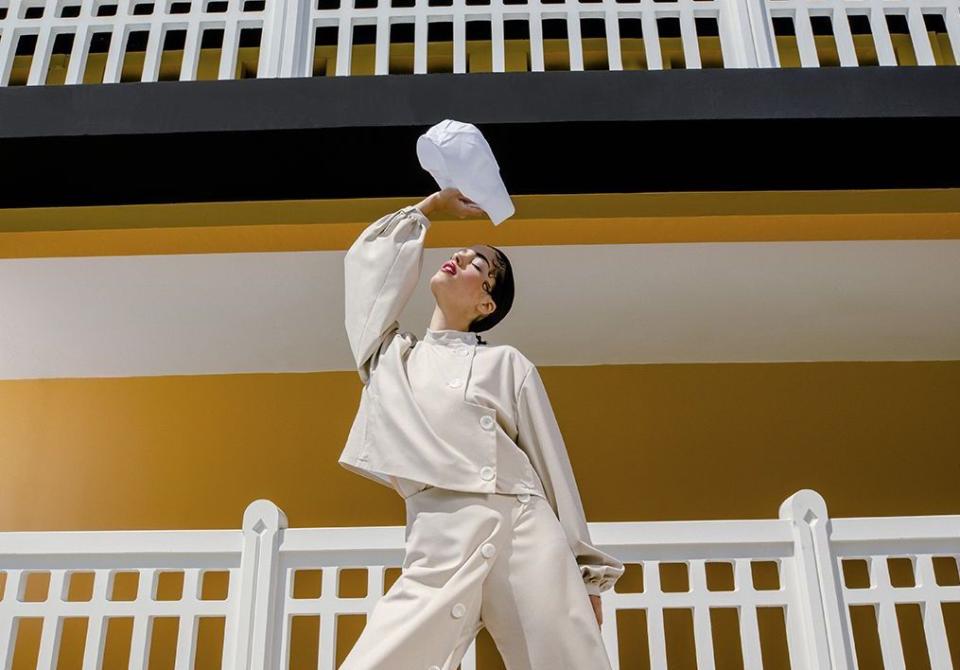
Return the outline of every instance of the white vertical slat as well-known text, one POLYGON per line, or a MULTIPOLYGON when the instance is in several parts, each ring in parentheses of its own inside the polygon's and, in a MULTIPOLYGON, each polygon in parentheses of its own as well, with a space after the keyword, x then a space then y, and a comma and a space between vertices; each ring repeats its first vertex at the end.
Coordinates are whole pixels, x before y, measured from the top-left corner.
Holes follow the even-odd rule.
POLYGON ((916 57, 918 65, 936 65, 926 27, 923 18, 921 6, 914 4, 910 4, 907 9, 907 20, 910 37, 916 57))
MULTIPOLYGON (((293 592, 295 573, 294 568, 288 567, 280 572, 280 581, 277 590, 280 613, 278 623, 280 630, 279 634, 280 654, 279 663, 281 668, 290 668, 292 636, 292 616, 289 612, 289 605, 293 599, 293 592)), ((317 663, 318 670, 322 670, 323 662, 323 656, 322 641, 318 640, 319 648, 317 663)), ((319 623, 322 629, 322 619, 319 623)))
POLYGON ((740 609, 739 625, 740 629, 741 645, 745 668, 763 668, 757 610, 755 605, 742 605, 740 609))
POLYGON ((816 49, 815 37, 813 33, 808 10, 806 5, 797 5, 794 21, 795 32, 798 50, 802 67, 819 67, 820 63, 816 49))
POLYGON ((491 0, 491 44, 492 72, 497 73, 505 72, 505 41, 504 28, 503 5, 502 0, 491 0))
POLYGON ((955 5, 951 6, 947 6, 944 11, 944 19, 948 34, 949 41, 953 54, 955 63, 960 64, 960 5, 955 5))
MULTIPOLYGON (((92 35, 89 22, 81 21, 77 26, 71 50, 70 57, 65 78, 65 85, 81 84, 89 57, 89 48, 92 35)), ((90 11, 91 3, 87 0, 83 0, 83 8, 80 16, 84 16, 90 11)))
POLYGON ((337 575, 336 567, 323 567, 321 577, 321 609, 323 613, 320 623, 319 670, 335 670, 337 625, 337 618, 334 608, 327 605, 336 601, 337 575))
POLYGON ((878 64, 881 66, 892 66, 896 65, 896 59, 886 20, 885 14, 883 6, 874 1, 870 6, 870 21, 871 29, 878 58, 878 64))
POLYGON ((23 571, 18 569, 8 569, 6 573, 6 582, 4 598, 0 602, 0 670, 10 670, 12 666, 19 624, 16 614, 17 609, 16 602, 22 593, 23 571))
POLYGON ((762 668, 759 632, 756 609, 752 596, 755 592, 754 590, 750 558, 737 558, 734 565, 735 581, 738 591, 744 593, 746 602, 738 607, 738 618, 743 662, 745 668, 762 668))
MULTIPOLYGON (((454 5, 457 10, 453 13, 453 73, 465 73, 467 69, 466 56, 466 34, 465 17, 462 8, 463 0, 454 0, 454 5)), ((421 72, 426 72, 426 56, 424 47, 423 67, 421 72)))
POLYGON ((611 664, 611 670, 620 670, 619 646, 617 622, 617 610, 616 606, 617 594, 614 590, 609 590, 601 600, 603 620, 604 624, 602 627, 601 633, 611 664))
POLYGON ((878 631, 884 667, 884 670, 905 670, 905 662, 897 619, 895 605, 892 599, 891 587, 887 563, 887 556, 870 556, 870 567, 871 581, 877 591, 878 602, 876 607, 877 611, 878 631))
MULTIPOLYGON (((22 33, 16 29, 15 24, 11 22, 0 34, 0 86, 8 86, 15 55, 16 45, 22 33)), ((8 11, 15 11, 19 3, 19 0, 12 0, 11 5, 8 11)))
POLYGON ((348 76, 351 72, 352 42, 353 36, 353 24, 350 14, 345 11, 341 11, 338 29, 337 49, 336 76, 348 76))
POLYGON ((839 60, 841 67, 854 66, 858 66, 858 60, 856 54, 853 38, 850 27, 845 3, 839 3, 834 6, 832 17, 832 25, 837 48, 839 60))
POLYGON ((199 569, 186 569, 184 573, 184 578, 182 598, 182 606, 185 611, 179 616, 177 644, 175 663, 175 670, 191 670, 196 647, 199 621, 197 614, 199 578, 199 569))
POLYGON ((82 670, 97 670, 102 667, 105 644, 105 636, 106 618, 103 612, 106 606, 108 594, 108 586, 110 579, 110 570, 99 569, 94 572, 94 580, 91 598, 91 611, 88 619, 82 670))
POLYGON ((62 601, 66 571, 62 569, 50 570, 50 581, 46 601, 48 605, 47 610, 51 613, 44 616, 43 618, 39 651, 36 668, 44 670, 55 670, 57 661, 57 654, 62 634, 62 621, 57 612, 62 601))
MULTIPOLYGON (((667 663, 664 624, 662 607, 658 604, 647 607, 647 621, 651 668, 665 668, 667 663)), ((659 600, 662 593, 659 568, 660 560, 651 560, 643 562, 644 592, 651 595, 659 600)))
POLYGON ((659 35, 657 23, 657 10, 648 4, 642 6, 641 24, 648 69, 651 70, 663 70, 663 60, 660 45, 659 35))
MULTIPOLYGON (((112 31, 104 70, 102 83, 117 83, 121 80, 124 53, 132 31, 130 24, 121 24, 116 26, 112 31)), ((122 7, 129 4, 129 0, 123 0, 118 4, 122 7)), ((118 8, 118 12, 123 11, 118 8)))
POLYGON ((935 573, 931 554, 923 553, 917 556, 916 570, 917 578, 917 587, 921 589, 925 597, 921 604, 924 632, 931 666, 931 670, 951 670, 955 665, 951 662, 950 651, 943 616, 941 601, 937 596, 943 594, 936 582, 935 573))
POLYGON ((137 571, 138 584, 136 601, 137 611, 133 619, 133 628, 129 660, 129 670, 140 670, 147 668, 152 640, 152 625, 154 616, 142 613, 147 610, 155 592, 155 583, 159 570, 155 568, 145 568, 137 571))
POLYGON ((695 647, 698 670, 714 670, 715 666, 710 609, 707 603, 707 597, 708 593, 704 560, 693 560, 688 562, 691 596, 694 602, 693 611, 695 647))
POLYGON ((680 2, 680 8, 679 19, 682 49, 683 47, 685 69, 702 69, 702 62, 697 33, 692 4, 689 2, 680 2))
POLYGON ((192 670, 198 634, 199 618, 194 614, 185 614, 178 617, 178 626, 176 652, 174 670, 192 670))
MULTIPOLYGON (((420 74, 427 73, 428 53, 428 22, 425 14, 418 12, 415 18, 414 29, 414 74, 420 74)), ((456 21, 454 21, 454 34, 456 34, 456 21)))
MULTIPOLYGON (((50 62, 53 39, 51 27, 49 23, 44 22, 39 29, 34 51, 27 80, 27 86, 44 85, 50 62)), ((44 11, 45 16, 54 9, 48 6, 44 11)))
MULTIPOLYGON (((812 668, 813 666, 806 648, 803 643, 804 639, 803 630, 804 622, 796 596, 797 589, 793 587, 797 583, 793 560, 785 560, 780 563, 781 588, 788 596, 785 608, 785 621, 787 633, 787 644, 791 668, 812 668)), ((853 670, 857 670, 855 664, 853 670)), ((847 629, 850 630, 849 623, 847 629)))
POLYGON ((571 71, 583 71, 584 67, 583 61, 582 40, 580 26, 580 15, 576 5, 572 4, 568 1, 567 5, 566 24, 567 24, 569 69, 571 71))
POLYGON ((543 72, 545 69, 544 64, 542 20, 539 0, 530 0, 529 30, 530 40, 530 48, 531 72, 543 72))
POLYGON ((614 0, 604 0, 605 11, 604 15, 606 43, 608 58, 608 69, 612 71, 623 71, 622 54, 620 39, 618 13, 614 0))
POLYGON ((151 24, 149 28, 143 67, 140 82, 158 82, 160 64, 164 39, 168 29, 164 24, 151 24))
POLYGON ((375 75, 384 75, 389 74, 389 60, 391 36, 391 27, 388 14, 378 12, 376 28, 375 51, 375 75))
POLYGON ((183 54, 179 79, 182 81, 195 81, 197 78, 200 50, 200 41, 201 37, 198 23, 195 21, 189 21, 186 27, 186 31, 183 54))
POLYGON ((221 50, 221 57, 218 70, 218 80, 227 80, 234 79, 239 60, 239 35, 240 29, 236 23, 230 22, 224 28, 224 32, 221 50))

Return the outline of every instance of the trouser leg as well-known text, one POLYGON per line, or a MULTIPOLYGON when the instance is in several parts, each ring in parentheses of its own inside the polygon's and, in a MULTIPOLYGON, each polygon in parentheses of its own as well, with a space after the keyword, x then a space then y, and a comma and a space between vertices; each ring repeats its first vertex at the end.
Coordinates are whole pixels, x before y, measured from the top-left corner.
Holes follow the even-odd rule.
POLYGON ((408 500, 407 538, 401 575, 375 606, 360 637, 341 666, 339 670, 451 670, 455 668, 479 627, 483 583, 492 563, 482 550, 485 545, 500 542, 499 538, 509 525, 498 510, 478 502, 466 503, 464 498, 440 491, 421 493, 408 500))
POLYGON ((578 566, 560 524, 547 501, 532 495, 527 503, 515 502, 521 508, 515 516, 510 541, 503 544, 482 589, 481 619, 500 651, 507 670, 610 670, 611 666, 594 612, 578 566))

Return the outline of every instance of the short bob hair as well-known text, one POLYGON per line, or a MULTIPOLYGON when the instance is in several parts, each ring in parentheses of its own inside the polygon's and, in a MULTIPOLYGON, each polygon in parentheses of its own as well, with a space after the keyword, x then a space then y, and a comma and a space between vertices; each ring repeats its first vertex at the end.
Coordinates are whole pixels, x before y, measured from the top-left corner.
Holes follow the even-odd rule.
POLYGON ((512 306, 514 298, 514 278, 511 264, 506 255, 498 248, 488 245, 494 250, 496 259, 494 270, 494 285, 490 294, 496 305, 495 310, 488 315, 477 319, 470 324, 468 330, 475 333, 483 332, 492 328, 508 314, 512 306))

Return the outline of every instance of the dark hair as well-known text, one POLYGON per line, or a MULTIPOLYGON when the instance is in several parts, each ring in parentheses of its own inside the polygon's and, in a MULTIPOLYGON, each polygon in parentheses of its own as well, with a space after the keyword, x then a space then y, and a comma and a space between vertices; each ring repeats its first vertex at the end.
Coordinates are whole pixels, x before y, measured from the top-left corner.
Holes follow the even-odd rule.
MULTIPOLYGON (((496 305, 495 310, 487 316, 479 318, 469 325, 468 331, 477 333, 489 330, 502 320, 510 311, 514 298, 514 278, 511 264, 506 255, 498 248, 489 245, 495 252, 496 262, 494 268, 494 285, 490 295, 496 305)), ((477 339, 479 344, 486 344, 478 334, 477 339)))

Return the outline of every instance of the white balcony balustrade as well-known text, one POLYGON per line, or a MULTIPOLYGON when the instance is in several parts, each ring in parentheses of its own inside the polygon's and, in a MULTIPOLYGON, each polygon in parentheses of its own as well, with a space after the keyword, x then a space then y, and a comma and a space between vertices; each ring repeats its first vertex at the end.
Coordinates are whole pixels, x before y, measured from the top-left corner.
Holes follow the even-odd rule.
MULTIPOLYGON (((257 500, 245 510, 242 530, 178 531, 0 532, 0 668, 11 668, 22 621, 41 621, 37 668, 57 668, 63 622, 70 617, 87 620, 82 668, 101 668, 106 628, 112 618, 132 619, 129 668, 146 668, 156 619, 177 619, 175 668, 194 668, 199 620, 209 617, 223 621, 222 651, 217 668, 244 670, 290 667, 291 633, 295 616, 319 620, 318 658, 297 661, 322 670, 334 670, 339 616, 369 613, 384 590, 384 572, 403 563, 404 527, 288 528, 284 513, 268 500, 257 500), (367 569, 367 589, 365 597, 341 597, 338 582, 343 569, 367 569), (320 574, 319 592, 308 597, 294 593, 294 581, 300 570, 320 574), (158 599, 159 580, 172 572, 183 578, 180 599, 158 599), (121 575, 136 577, 140 588, 118 599, 116 583, 121 575), (229 577, 222 594, 211 596, 205 584, 209 573, 229 577), (71 581, 84 574, 93 578, 86 597, 76 598, 71 581), (46 588, 27 588, 31 579, 39 579, 46 588)), ((931 670, 951 670, 960 660, 949 657, 960 631, 948 631, 942 611, 960 601, 960 515, 829 519, 823 499, 813 490, 800 490, 782 504, 777 520, 752 520, 613 523, 590 523, 595 543, 628 564, 628 572, 642 570, 642 590, 628 592, 618 587, 603 594, 603 636, 615 668, 620 667, 618 614, 645 613, 647 645, 651 669, 666 669, 665 613, 683 611, 691 614, 697 667, 715 668, 711 613, 717 608, 737 612, 741 658, 746 669, 764 668, 758 613, 776 611, 782 621, 790 665, 794 670, 857 669, 850 608, 874 608, 884 668, 905 668, 905 658, 898 625, 898 604, 920 606, 926 649, 931 670), (660 576, 678 567, 686 573, 686 588, 668 588, 660 576), (913 580, 892 581, 888 561, 908 564, 913 580), (765 582, 757 578, 762 566, 772 567, 765 582), (715 580, 717 567, 725 568, 730 578, 715 580), (865 575, 859 584, 854 577, 859 562, 865 575)), ((463 670, 476 670, 475 642, 463 660, 463 670)))
POLYGON ((177 80, 407 74, 606 69, 736 68, 883 65, 955 65, 960 62, 960 12, 956 0, 458 0, 49 0, 0 0, 0 86, 177 80))

